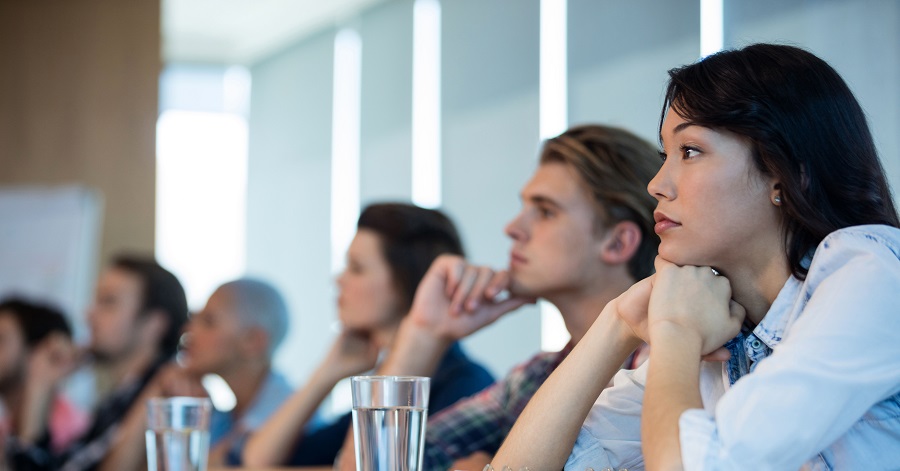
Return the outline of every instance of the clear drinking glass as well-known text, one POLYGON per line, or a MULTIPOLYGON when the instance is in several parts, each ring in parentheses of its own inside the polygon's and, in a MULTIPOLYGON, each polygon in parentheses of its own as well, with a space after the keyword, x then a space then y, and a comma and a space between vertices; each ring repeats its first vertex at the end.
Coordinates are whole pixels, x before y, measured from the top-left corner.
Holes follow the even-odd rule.
POLYGON ((430 379, 426 377, 404 376, 356 376, 351 378, 353 406, 352 412, 357 471, 416 471, 421 470, 430 384, 430 379))
POLYGON ((206 398, 185 397, 151 398, 147 404, 147 422, 146 441, 148 465, 148 471, 206 471, 210 440, 209 427, 212 406, 210 400, 206 398))

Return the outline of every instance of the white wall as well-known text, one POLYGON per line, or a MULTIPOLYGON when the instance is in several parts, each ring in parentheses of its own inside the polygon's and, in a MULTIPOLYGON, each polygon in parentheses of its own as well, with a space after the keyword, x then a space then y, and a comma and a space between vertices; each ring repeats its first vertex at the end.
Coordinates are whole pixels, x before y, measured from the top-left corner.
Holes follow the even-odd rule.
POLYGON ((377 7, 367 13, 358 21, 363 48, 362 59, 360 184, 360 198, 363 205, 383 200, 406 201, 411 200, 412 110, 412 76, 413 0, 399 0, 377 7))
POLYGON ((273 282, 284 294, 292 316, 290 330, 276 358, 276 366, 298 384, 306 377, 324 354, 334 333, 331 327, 336 320, 333 283, 330 264, 330 172, 332 97, 333 33, 329 32, 305 41, 252 67, 252 81, 249 147, 247 220, 247 266, 249 274, 263 277, 273 282))
MULTIPOLYGON (((442 2, 442 108, 444 205, 461 226, 470 258, 477 262, 501 268, 507 267, 510 242, 503 232, 503 227, 519 210, 519 191, 536 167, 539 138, 538 102, 539 2, 515 0, 455 0, 442 2)), ((540 349, 540 316, 536 307, 526 307, 469 338, 465 344, 473 355, 484 361, 497 374, 505 374, 510 367, 528 358, 540 349)))
POLYGON ((658 140, 658 122, 668 70, 676 66, 696 61, 700 54, 700 13, 698 0, 671 0, 664 2, 649 0, 616 1, 569 0, 569 119, 571 124, 594 122, 624 127, 655 144, 658 140))

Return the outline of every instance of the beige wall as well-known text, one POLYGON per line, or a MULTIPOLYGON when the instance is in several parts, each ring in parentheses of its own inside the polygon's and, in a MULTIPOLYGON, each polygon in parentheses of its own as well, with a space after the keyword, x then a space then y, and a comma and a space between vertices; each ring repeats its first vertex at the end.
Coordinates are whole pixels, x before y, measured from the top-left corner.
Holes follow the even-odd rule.
POLYGON ((157 116, 157 84, 160 67, 160 0, 0 0, 0 185, 37 184, 41 185, 82 184, 102 191, 105 207, 100 257, 105 261, 112 252, 124 249, 152 252, 154 241, 155 197, 155 127, 157 116))

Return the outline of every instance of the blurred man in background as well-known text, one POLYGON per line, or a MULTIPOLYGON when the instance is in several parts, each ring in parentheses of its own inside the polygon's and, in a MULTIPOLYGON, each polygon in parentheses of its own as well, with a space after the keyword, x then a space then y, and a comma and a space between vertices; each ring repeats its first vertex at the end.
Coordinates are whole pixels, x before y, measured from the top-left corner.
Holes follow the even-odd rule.
POLYGON ((95 469, 109 452, 114 442, 120 423, 141 392, 163 364, 173 358, 188 314, 185 292, 176 277, 149 257, 121 256, 114 259, 98 280, 95 300, 88 313, 87 319, 91 334, 90 351, 97 369, 103 371, 106 385, 99 395, 92 422, 85 434, 60 454, 38 443, 12 441, 7 448, 7 454, 17 471, 46 470, 80 471, 95 469))

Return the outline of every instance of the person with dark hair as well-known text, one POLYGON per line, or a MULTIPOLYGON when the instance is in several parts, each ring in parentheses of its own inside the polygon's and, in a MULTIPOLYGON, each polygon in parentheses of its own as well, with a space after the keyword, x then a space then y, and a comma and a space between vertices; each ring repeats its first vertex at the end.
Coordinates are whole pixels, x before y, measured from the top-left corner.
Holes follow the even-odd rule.
MULTIPOLYGON (((379 351, 390 348, 398 328, 412 303, 415 292, 432 261, 442 254, 463 255, 462 241, 452 221, 440 211, 399 203, 384 203, 367 206, 358 219, 357 232, 347 252, 347 266, 337 280, 340 293, 338 301, 339 317, 344 329, 325 358, 304 387, 297 391, 263 426, 250 436, 242 456, 244 465, 257 467, 281 465, 331 465, 352 425, 349 412, 330 424, 311 431, 307 426, 315 411, 339 380, 373 369, 379 351)), ((437 361, 430 392, 430 410, 437 411, 488 386, 494 380, 487 370, 467 357, 460 346, 454 342, 437 361)))
POLYGON ((109 384, 108 392, 100 395, 92 422, 86 433, 63 453, 55 454, 37 446, 8 447, 8 453, 15 456, 21 470, 51 470, 74 471, 95 470, 110 451, 116 439, 120 424, 141 392, 162 365, 173 358, 188 312, 185 292, 176 277, 150 258, 124 255, 115 258, 98 279, 95 298, 87 317, 91 338, 89 349, 96 368, 104 373, 109 384))
POLYGON ((793 46, 759 44, 715 54, 694 64, 671 70, 660 126, 663 167, 647 188, 657 200, 655 231, 662 237, 655 272, 608 305, 583 342, 533 399, 493 464, 498 469, 504 465, 546 469, 624 468, 633 469, 896 469, 900 459, 900 321, 900 221, 862 109, 837 71, 815 55, 793 46), (652 346, 646 367, 616 375, 613 388, 602 390, 615 371, 614 363, 643 339, 652 346))
MULTIPOLYGON (((388 357, 378 370, 379 374, 429 376, 448 345, 488 325, 506 313, 541 297, 558 307, 572 340, 562 351, 541 353, 514 368, 507 376, 475 396, 464 399, 441 412, 429 413, 424 448, 423 470, 481 469, 495 453, 532 395, 582 337, 604 305, 630 287, 635 281, 651 274, 658 240, 654 235, 652 211, 655 201, 644 189, 661 165, 655 146, 625 130, 601 125, 576 126, 544 143, 537 170, 521 191, 522 209, 506 226, 506 233, 512 240, 508 271, 469 264, 460 257, 443 256, 437 259, 425 276, 417 292, 409 315, 404 319, 388 357)), ((339 467, 346 471, 354 469, 353 438, 348 437, 339 467)), ((619 359, 620 366, 631 367, 631 362, 619 359)))
POLYGON ((75 366, 75 348, 72 342, 72 333, 68 322, 61 312, 53 308, 18 298, 11 298, 0 302, 0 400, 4 414, 2 427, 10 436, 23 443, 34 443, 56 452, 62 451, 83 433, 88 425, 88 416, 77 409, 58 392, 61 383, 75 366))
POLYGON ((187 321, 188 308, 184 289, 175 276, 151 258, 128 255, 121 255, 114 258, 110 268, 100 277, 96 302, 89 313, 88 321, 91 328, 91 350, 97 361, 108 365, 130 363, 133 354, 145 357, 143 363, 151 363, 160 359, 170 359, 176 352, 183 328, 187 321), (123 329, 119 332, 112 332, 131 322, 138 322, 140 326, 153 324, 155 334, 144 339, 137 339, 136 329, 123 329), (138 345, 141 340, 148 345, 138 345), (127 331, 126 335, 115 335, 127 331))

